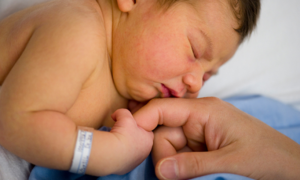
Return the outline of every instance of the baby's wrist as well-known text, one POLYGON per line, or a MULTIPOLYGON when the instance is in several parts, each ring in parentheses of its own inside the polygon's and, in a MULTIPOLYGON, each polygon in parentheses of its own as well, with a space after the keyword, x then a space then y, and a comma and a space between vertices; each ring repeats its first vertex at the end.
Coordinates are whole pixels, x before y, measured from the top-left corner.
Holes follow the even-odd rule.
POLYGON ((70 172, 78 174, 85 174, 86 169, 88 164, 89 159, 92 146, 93 134, 94 129, 93 128, 85 127, 78 126, 78 132, 75 146, 74 151, 72 162, 72 164, 69 170, 70 172))

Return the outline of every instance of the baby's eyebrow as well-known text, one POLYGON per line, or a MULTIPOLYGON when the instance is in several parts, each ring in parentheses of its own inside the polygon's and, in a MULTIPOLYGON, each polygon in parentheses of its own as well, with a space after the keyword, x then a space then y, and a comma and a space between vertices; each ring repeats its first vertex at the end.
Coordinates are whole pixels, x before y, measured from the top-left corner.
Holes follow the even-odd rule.
POLYGON ((213 59, 213 44, 211 39, 208 35, 207 37, 207 34, 200 29, 201 30, 199 30, 202 35, 205 39, 206 43, 207 43, 208 47, 207 47, 204 55, 205 57, 208 61, 212 61, 213 59))

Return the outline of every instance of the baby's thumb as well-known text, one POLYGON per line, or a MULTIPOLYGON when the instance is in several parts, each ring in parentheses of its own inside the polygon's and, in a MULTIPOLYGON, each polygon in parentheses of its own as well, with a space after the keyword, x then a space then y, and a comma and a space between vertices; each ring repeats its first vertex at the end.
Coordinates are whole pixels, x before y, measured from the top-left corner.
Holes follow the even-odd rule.
POLYGON ((119 125, 124 126, 124 125, 130 123, 128 122, 133 122, 135 123, 134 119, 130 111, 126 109, 119 109, 115 111, 111 116, 114 121, 116 121, 115 125, 119 125))
POLYGON ((180 179, 188 179, 201 176, 208 174, 219 172, 224 172, 222 168, 218 162, 221 160, 217 158, 221 158, 219 152, 215 151, 210 152, 192 152, 180 153, 173 156, 162 159, 156 164, 156 174, 159 179, 169 179, 173 180, 180 179))

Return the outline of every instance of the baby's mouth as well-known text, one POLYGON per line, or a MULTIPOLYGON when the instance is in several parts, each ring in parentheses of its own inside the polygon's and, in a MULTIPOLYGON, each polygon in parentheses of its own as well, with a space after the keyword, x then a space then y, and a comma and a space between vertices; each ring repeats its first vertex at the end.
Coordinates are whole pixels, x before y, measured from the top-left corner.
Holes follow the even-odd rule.
POLYGON ((163 84, 162 85, 162 94, 163 98, 175 97, 172 92, 172 90, 167 87, 163 84))

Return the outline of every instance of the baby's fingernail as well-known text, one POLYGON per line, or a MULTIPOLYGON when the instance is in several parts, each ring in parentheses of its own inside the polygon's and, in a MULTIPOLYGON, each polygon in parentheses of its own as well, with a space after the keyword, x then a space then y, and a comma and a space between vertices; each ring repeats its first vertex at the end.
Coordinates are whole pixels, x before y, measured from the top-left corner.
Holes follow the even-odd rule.
POLYGON ((178 169, 177 160, 173 158, 169 158, 164 160, 160 163, 159 171, 160 175, 165 179, 169 179, 174 180, 178 179, 178 169))

